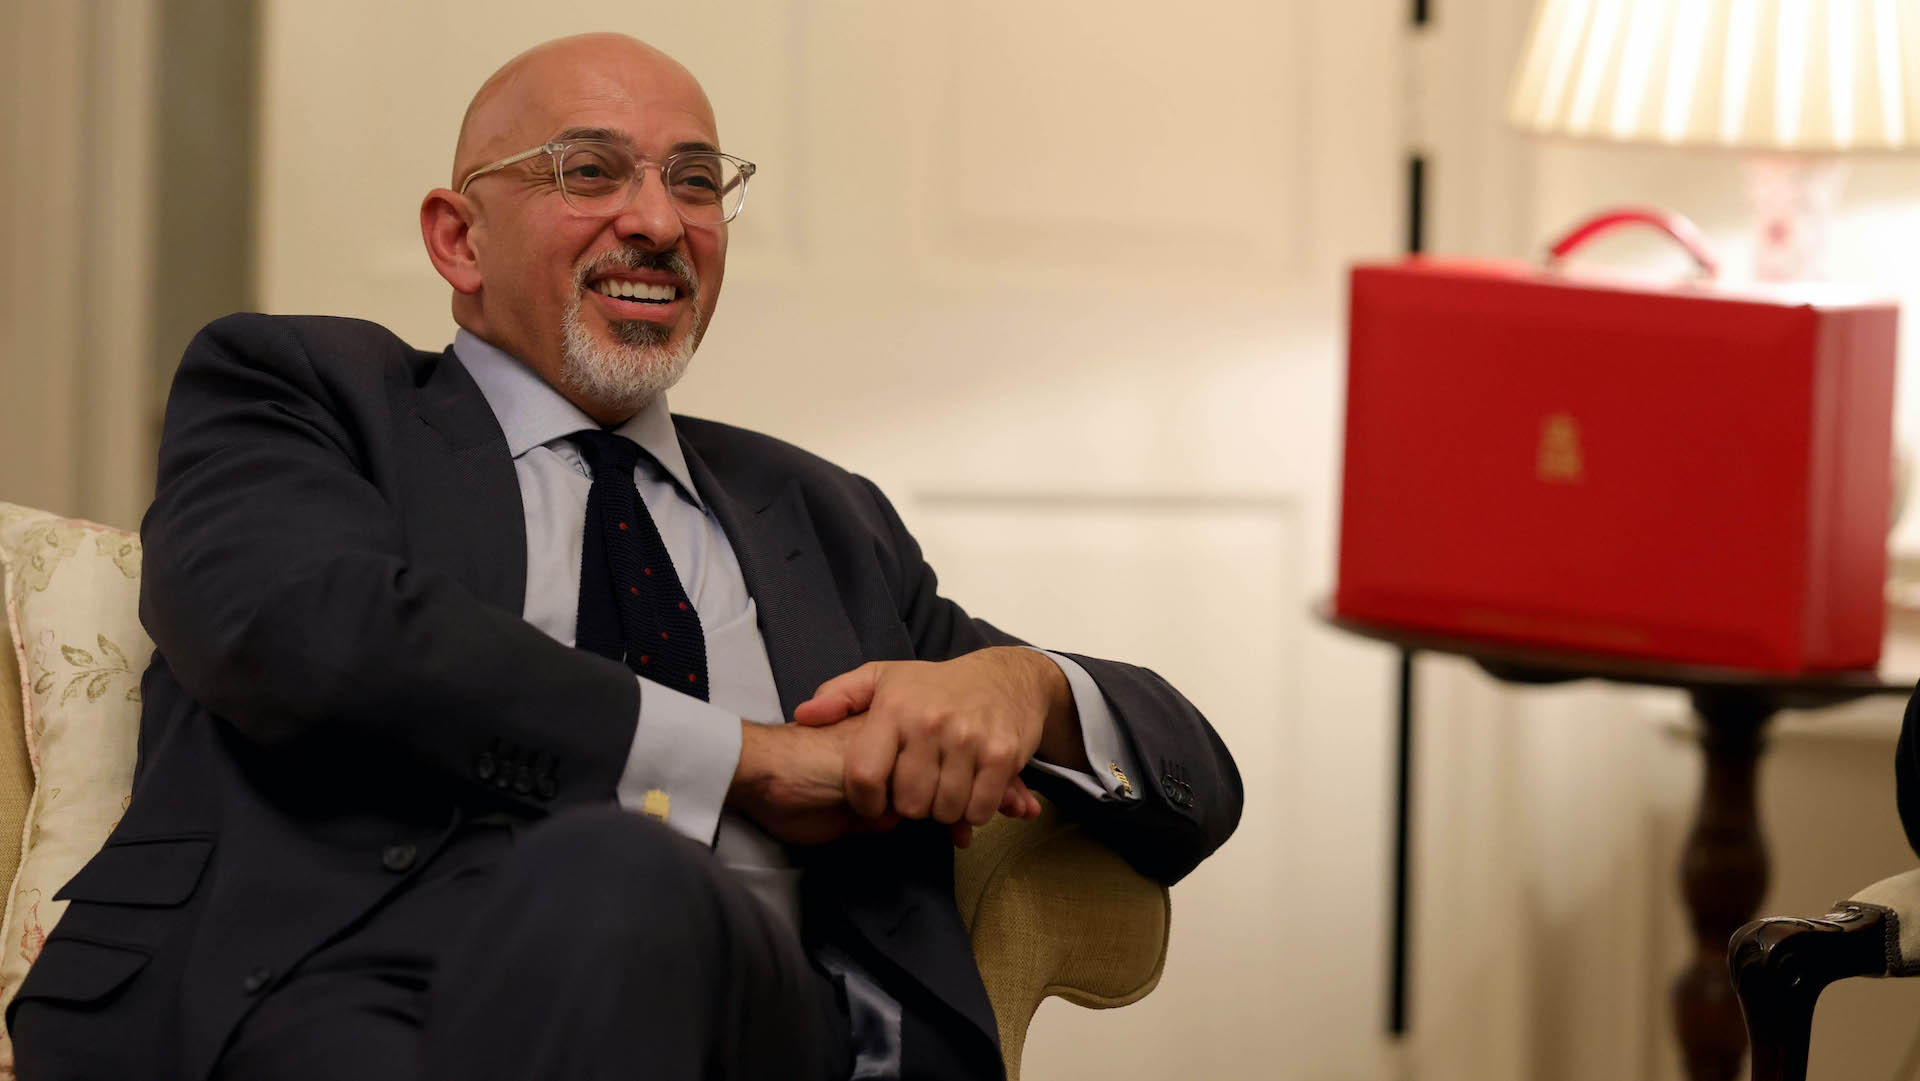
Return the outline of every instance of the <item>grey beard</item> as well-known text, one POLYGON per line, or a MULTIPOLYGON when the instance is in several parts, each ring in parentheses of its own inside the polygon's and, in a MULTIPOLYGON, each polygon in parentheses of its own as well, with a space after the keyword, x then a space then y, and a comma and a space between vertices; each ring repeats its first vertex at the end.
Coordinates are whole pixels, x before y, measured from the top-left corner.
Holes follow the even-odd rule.
POLYGON ((561 379, 565 389, 577 397, 602 407, 609 413, 631 417, 677 383, 685 373, 705 329, 701 313, 695 309, 692 330, 678 347, 669 346, 673 328, 639 319, 611 322, 615 343, 601 343, 590 334, 580 318, 584 296, 578 294, 563 319, 561 379))

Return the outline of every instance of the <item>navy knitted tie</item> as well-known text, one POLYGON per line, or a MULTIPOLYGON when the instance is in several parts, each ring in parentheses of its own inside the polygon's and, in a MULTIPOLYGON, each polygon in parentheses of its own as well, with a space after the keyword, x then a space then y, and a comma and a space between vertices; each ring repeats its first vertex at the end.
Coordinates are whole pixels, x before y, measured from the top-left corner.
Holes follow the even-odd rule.
POLYGON ((593 472, 586 513, 576 636, 576 646, 625 663, 639 675, 704 700, 708 697, 706 655, 701 622, 685 591, 659 533, 637 491, 633 477, 640 450, 629 438, 592 428, 570 435, 593 472))

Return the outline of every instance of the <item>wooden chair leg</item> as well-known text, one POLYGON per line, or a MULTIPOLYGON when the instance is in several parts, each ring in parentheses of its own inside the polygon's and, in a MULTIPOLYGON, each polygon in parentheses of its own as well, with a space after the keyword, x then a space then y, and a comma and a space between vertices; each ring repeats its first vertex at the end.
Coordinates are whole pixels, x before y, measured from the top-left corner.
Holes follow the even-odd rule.
POLYGON ((1786 981, 1769 981, 1765 987, 1757 980, 1737 985, 1747 1028, 1752 1059, 1751 1081, 1805 1081, 1809 1051, 1811 1024, 1819 989, 1811 993, 1786 985, 1786 981))
POLYGON ((1834 980, 1855 976, 1884 974, 1889 968, 1889 914, 1882 908, 1848 902, 1819 919, 1776 917, 1750 923, 1736 932, 1729 944, 1729 967, 1746 1023, 1752 1056, 1751 1081, 1806 1081, 1812 1018, 1820 993, 1834 980))

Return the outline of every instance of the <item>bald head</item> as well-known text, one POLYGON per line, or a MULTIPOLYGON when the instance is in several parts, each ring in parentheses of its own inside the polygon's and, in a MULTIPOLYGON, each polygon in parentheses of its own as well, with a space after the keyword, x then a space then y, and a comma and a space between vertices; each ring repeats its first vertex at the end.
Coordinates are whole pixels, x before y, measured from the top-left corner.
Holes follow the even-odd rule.
POLYGON ((553 40, 530 48, 507 62, 483 83, 467 107, 454 152, 452 186, 457 187, 468 174, 488 163, 533 147, 555 134, 553 117, 582 102, 619 106, 632 104, 636 96, 650 94, 693 101, 709 129, 715 128, 711 106, 693 75, 669 55, 630 36, 614 33, 590 33, 553 40))
MULTIPOLYGON (((452 314, 461 327, 513 356, 602 424, 617 424, 672 385, 690 360, 718 303, 728 244, 727 222, 689 218, 668 181, 667 160, 720 147, 711 104, 689 71, 659 50, 621 34, 589 34, 544 43, 516 57, 485 81, 468 107, 455 151, 451 186, 428 192, 421 205, 421 229, 428 256, 453 289, 452 314), (617 145, 646 165, 623 175, 619 188, 580 206, 562 185, 561 162, 534 151, 553 140, 571 144, 579 158, 566 174, 589 185, 621 156, 606 149, 617 145), (524 159, 480 177, 460 191, 466 177, 498 160, 524 159)), ((688 172, 683 180, 697 197, 701 176, 688 172)))

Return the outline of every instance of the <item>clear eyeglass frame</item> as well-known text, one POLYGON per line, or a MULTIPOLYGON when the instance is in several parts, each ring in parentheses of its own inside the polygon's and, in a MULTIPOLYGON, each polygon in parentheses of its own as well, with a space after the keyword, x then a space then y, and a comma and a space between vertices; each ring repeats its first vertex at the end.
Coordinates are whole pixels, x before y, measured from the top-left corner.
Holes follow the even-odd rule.
POLYGON ((544 154, 549 155, 552 167, 552 179, 568 206, 585 217, 607 217, 623 212, 633 201, 644 184, 647 167, 652 166, 659 174, 677 214, 689 225, 709 227, 731 222, 744 207, 747 183, 757 170, 755 163, 717 151, 698 150, 682 151, 657 160, 637 153, 619 143, 597 140, 551 141, 480 167, 467 175, 457 190, 463 195, 475 180, 544 154), (622 185, 622 194, 607 196, 584 196, 568 186, 564 165, 570 152, 582 149, 597 151, 615 159, 622 158, 633 161, 633 172, 622 185), (719 186, 712 203, 688 203, 668 180, 678 166, 705 161, 716 162, 722 175, 729 166, 735 175, 719 186))

